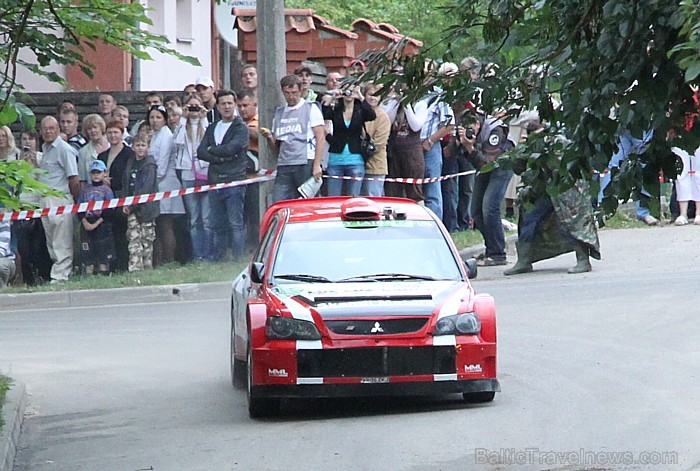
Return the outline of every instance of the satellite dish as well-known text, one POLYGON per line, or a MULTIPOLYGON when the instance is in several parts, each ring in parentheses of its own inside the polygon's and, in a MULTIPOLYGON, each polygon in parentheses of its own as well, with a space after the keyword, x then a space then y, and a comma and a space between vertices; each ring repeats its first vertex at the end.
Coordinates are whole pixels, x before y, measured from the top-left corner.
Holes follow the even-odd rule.
POLYGON ((235 21, 236 17, 232 13, 232 8, 247 9, 256 9, 256 0, 222 0, 214 5, 214 15, 215 23, 221 37, 230 45, 236 47, 238 46, 238 32, 234 28, 235 21))

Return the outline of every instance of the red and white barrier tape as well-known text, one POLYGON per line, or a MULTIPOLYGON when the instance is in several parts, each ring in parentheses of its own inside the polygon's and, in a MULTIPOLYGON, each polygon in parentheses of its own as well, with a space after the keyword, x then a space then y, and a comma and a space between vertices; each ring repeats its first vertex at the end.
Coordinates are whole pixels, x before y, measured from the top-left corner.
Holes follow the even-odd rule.
MULTIPOLYGON (((5 213, 0 213, 0 221, 11 220, 20 220, 36 218, 47 216, 58 215, 114 208, 157 201, 197 193, 205 192, 266 181, 274 179, 277 171, 262 169, 258 172, 258 176, 238 181, 223 183, 170 191, 95 201, 77 204, 45 208, 34 210, 28 210, 5 213)), ((347 180, 358 180, 379 181, 412 184, 432 183, 476 173, 474 170, 438 177, 417 179, 413 178, 398 178, 330 176, 324 174, 324 178, 331 178, 347 180)))
POLYGON ((7 213, 0 213, 0 221, 11 220, 21 220, 56 215, 85 212, 85 211, 107 209, 162 200, 190 194, 198 193, 261 182, 275 179, 276 171, 270 170, 261 170, 256 177, 225 183, 215 184, 178 190, 124 197, 105 200, 93 201, 77 204, 7 213))

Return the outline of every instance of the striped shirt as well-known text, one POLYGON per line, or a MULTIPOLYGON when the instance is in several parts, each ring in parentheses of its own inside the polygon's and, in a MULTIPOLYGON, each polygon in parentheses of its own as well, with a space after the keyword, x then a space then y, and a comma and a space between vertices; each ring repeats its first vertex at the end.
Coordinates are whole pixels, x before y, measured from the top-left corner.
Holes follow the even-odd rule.
POLYGON ((445 127, 445 123, 454 124, 455 120, 453 113, 449 105, 442 100, 439 96, 441 89, 437 89, 422 100, 428 103, 427 118, 425 125, 422 127, 420 136, 421 140, 425 140, 437 132, 442 127, 441 122, 445 127))
POLYGON ((6 258, 4 257, 15 258, 11 248, 11 241, 10 222, 6 220, 1 222, 0 223, 0 258, 6 258))

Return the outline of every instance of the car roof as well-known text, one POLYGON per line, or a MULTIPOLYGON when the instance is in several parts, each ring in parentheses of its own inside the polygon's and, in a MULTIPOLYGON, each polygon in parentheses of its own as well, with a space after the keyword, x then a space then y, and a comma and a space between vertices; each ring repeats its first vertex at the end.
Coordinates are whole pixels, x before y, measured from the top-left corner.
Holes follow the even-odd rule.
POLYGON ((260 225, 261 235, 266 231, 269 224, 275 214, 284 210, 288 211, 288 223, 337 220, 341 220, 341 205, 354 203, 361 204, 368 201, 382 210, 387 207, 391 207, 393 211, 404 213, 407 220, 433 220, 434 216, 423 206, 410 199, 387 197, 319 197, 313 198, 280 201, 269 207, 265 213, 260 225))

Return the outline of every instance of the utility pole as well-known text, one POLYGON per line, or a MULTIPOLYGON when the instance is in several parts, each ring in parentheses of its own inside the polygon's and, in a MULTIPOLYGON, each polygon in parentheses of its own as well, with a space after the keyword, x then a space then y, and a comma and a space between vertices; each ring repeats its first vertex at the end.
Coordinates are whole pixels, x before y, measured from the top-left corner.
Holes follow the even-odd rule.
MULTIPOLYGON (((284 20, 284 0, 257 0, 256 9, 258 92, 258 110, 260 127, 271 128, 275 110, 279 106, 283 104, 283 98, 279 85, 279 81, 286 73, 286 46, 284 20)), ((260 151, 259 156, 260 167, 266 169, 275 169, 277 164, 277 156, 272 154, 265 138, 261 138, 259 142, 260 151)), ((260 184, 259 205, 261 216, 270 204, 273 182, 269 181, 260 184)))

